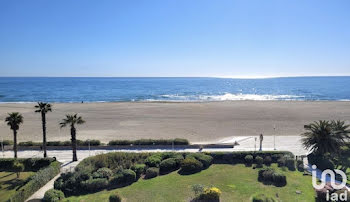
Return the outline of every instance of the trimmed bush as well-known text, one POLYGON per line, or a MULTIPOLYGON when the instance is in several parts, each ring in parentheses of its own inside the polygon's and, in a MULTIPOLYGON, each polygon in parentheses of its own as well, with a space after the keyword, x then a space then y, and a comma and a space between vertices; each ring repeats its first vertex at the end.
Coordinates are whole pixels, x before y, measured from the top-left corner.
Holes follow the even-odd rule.
POLYGON ((181 163, 181 171, 179 171, 183 174, 190 174, 198 172, 202 170, 203 166, 203 164, 199 161, 194 158, 185 158, 181 163))
POLYGON ((121 145, 119 146, 128 145, 132 145, 133 143, 133 141, 129 140, 111 140, 113 141, 109 141, 108 145, 110 146, 121 145))
POLYGON ((286 159, 283 157, 282 157, 278 159, 277 164, 278 162, 278 167, 282 167, 286 166, 286 159))
POLYGON ((261 168, 263 164, 263 160, 264 161, 262 157, 258 156, 255 158, 255 161, 257 165, 258 168, 261 168))
POLYGON ((279 187, 284 186, 287 184, 286 177, 284 174, 277 172, 274 169, 270 168, 265 168, 267 169, 263 169, 259 170, 258 175, 258 181, 262 182, 265 184, 272 184, 279 187))
POLYGON ((63 200, 65 197, 63 192, 59 190, 53 189, 49 189, 51 190, 46 191, 43 199, 44 202, 57 202, 63 200))
MULTIPOLYGON (((240 152, 211 152, 207 154, 213 157, 213 163, 220 164, 230 164, 245 163, 245 156, 247 155, 251 155, 254 157, 259 156, 263 158, 267 156, 289 156, 293 158, 294 158, 294 156, 291 152, 281 151, 263 151, 253 152, 248 151, 244 151, 240 152)), ((273 159, 273 163, 276 163, 277 159, 273 159)))
POLYGON ((148 139, 130 140, 113 140, 108 143, 108 145, 112 146, 115 145, 173 145, 171 144, 178 145, 189 145, 189 141, 185 139, 177 138, 175 139, 148 139))
POLYGON ((105 168, 101 168, 97 170, 97 171, 92 174, 93 178, 104 178, 109 179, 113 174, 112 170, 109 169, 109 168, 103 167, 105 168))
POLYGON ((188 158, 186 157, 193 158, 194 158, 199 161, 203 164, 203 168, 207 168, 212 164, 213 158, 212 156, 211 158, 211 156, 200 153, 192 153, 194 154, 190 154, 185 157, 188 158))
MULTIPOLYGON (((94 139, 89 141, 87 140, 77 140, 77 145, 80 146, 88 146, 90 141, 90 146, 97 146, 101 145, 101 144, 100 140, 94 140, 94 139)), ((47 146, 69 146, 71 145, 71 141, 49 141, 48 143, 47 141, 47 146)), ((18 143, 18 146, 26 147, 27 146, 42 146, 42 142, 38 142, 26 141, 27 142, 22 142, 18 143)))
POLYGON ((284 174, 278 172, 274 172, 272 176, 272 182, 273 182, 275 186, 280 186, 278 187, 285 186, 287 184, 286 177, 284 174))
POLYGON ((145 179, 150 179, 158 176, 159 174, 159 169, 154 167, 150 167, 152 168, 148 168, 146 171, 145 175, 145 179))
POLYGON ((101 190, 107 188, 108 184, 109 184, 108 179, 104 178, 99 178, 93 179, 95 178, 91 178, 87 180, 81 182, 81 187, 85 190, 89 192, 96 192, 101 190))
POLYGON ((79 168, 92 167, 94 171, 100 168, 107 167, 112 170, 121 169, 127 169, 131 167, 132 165, 137 164, 141 164, 145 163, 145 159, 152 155, 149 153, 139 153, 119 152, 112 152, 110 153, 102 154, 87 158, 78 164, 76 168, 79 169, 79 168))
POLYGON ((40 142, 36 142, 29 141, 25 142, 20 142, 19 141, 18 146, 42 146, 42 143, 40 142))
POLYGON ((60 163, 56 161, 54 162, 53 162, 47 167, 40 170, 34 175, 30 178, 29 182, 17 190, 14 196, 10 198, 10 202, 20 202, 24 201, 38 190, 48 182, 60 172, 60 163))
POLYGON ((51 163, 55 161, 55 159, 53 158, 29 158, 25 159, 21 158, 13 159, 15 158, 2 158, 4 159, 0 159, 0 171, 14 172, 13 168, 14 162, 18 162, 23 164, 24 166, 24 171, 33 171, 35 172, 41 169, 42 168, 49 166, 51 163))
POLYGON ((137 164, 133 165, 130 169, 134 171, 136 173, 136 177, 137 179, 141 177, 140 176, 145 172, 146 165, 144 164, 137 164))
POLYGON ((285 161, 285 166, 291 171, 295 171, 296 170, 295 167, 295 162, 294 158, 287 157, 285 161))
POLYGON ((162 158, 161 154, 153 154, 153 155, 148 157, 145 161, 145 164, 150 167, 159 167, 160 162, 161 164, 162 158))
POLYGON ((272 158, 270 156, 266 156, 264 159, 264 164, 268 166, 270 166, 272 162, 272 158))
MULTIPOLYGON (((91 167, 87 167, 79 168, 77 166, 75 172, 62 173, 60 177, 56 180, 54 184, 54 188, 60 190, 64 192, 65 196, 70 196, 70 195, 86 193, 89 190, 84 190, 86 189, 81 186, 83 186, 82 182, 88 180, 93 177, 91 175, 93 169, 91 167)), ((99 178, 102 179, 104 178, 99 178)))
POLYGON ((277 202, 277 201, 274 197, 268 196, 264 194, 256 194, 252 196, 252 202, 277 202))
POLYGON ((296 161, 298 171, 303 172, 304 172, 304 164, 302 160, 297 160, 297 163, 296 161))
POLYGON ((125 169, 120 172, 119 172, 112 178, 111 182, 110 182, 112 186, 127 185, 131 184, 136 181, 136 173, 133 171, 129 169, 125 169))
POLYGON ((109 196, 109 202, 121 202, 122 200, 122 198, 117 194, 113 194, 109 196))
POLYGON ((210 187, 212 188, 207 188, 203 190, 205 191, 198 196, 200 197, 198 197, 200 201, 205 201, 212 202, 219 201, 221 193, 220 189, 219 189, 215 187, 210 187))
POLYGON ((244 159, 245 159, 245 163, 248 165, 251 165, 253 163, 254 157, 251 155, 246 155, 244 159))
POLYGON ((3 140, 3 146, 12 145, 13 145, 13 141, 11 140, 3 140))
POLYGON ((169 158, 167 159, 166 159, 161 162, 159 168, 160 166, 160 173, 164 174, 167 173, 177 170, 179 168, 179 164, 177 163, 175 158, 169 158))

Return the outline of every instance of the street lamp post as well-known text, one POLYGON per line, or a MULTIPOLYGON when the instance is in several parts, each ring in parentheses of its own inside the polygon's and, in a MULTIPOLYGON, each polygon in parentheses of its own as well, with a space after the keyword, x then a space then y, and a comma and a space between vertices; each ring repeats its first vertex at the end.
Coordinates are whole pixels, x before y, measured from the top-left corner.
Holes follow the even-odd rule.
POLYGON ((274 124, 274 150, 276 150, 276 144, 275 140, 276 136, 276 126, 274 124))
POLYGON ((90 139, 88 139, 88 144, 89 154, 89 158, 90 156, 90 139))
POLYGON ((255 139, 255 147, 254 151, 256 152, 256 145, 257 137, 253 138, 255 139))
POLYGON ((2 136, 1 145, 2 150, 3 158, 5 157, 4 152, 4 145, 3 141, 4 141, 2 136))

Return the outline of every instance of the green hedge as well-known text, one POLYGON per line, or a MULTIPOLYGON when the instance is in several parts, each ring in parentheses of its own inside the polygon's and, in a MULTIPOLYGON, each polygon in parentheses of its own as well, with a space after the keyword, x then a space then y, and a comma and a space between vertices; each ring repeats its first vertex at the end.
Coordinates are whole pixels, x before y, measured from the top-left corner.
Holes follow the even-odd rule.
POLYGON ((230 164, 245 163, 245 156, 247 155, 251 155, 255 158, 258 156, 264 158, 267 156, 271 156, 272 160, 272 163, 277 163, 278 158, 281 156, 288 156, 294 158, 294 156, 291 152, 285 151, 264 151, 260 152, 248 151, 245 151, 241 152, 208 152, 207 155, 209 155, 213 157, 213 163, 216 164, 230 164))
POLYGON ((119 146, 124 145, 172 145, 174 142, 174 145, 189 145, 189 141, 185 139, 175 138, 177 139, 149 139, 131 140, 113 140, 108 143, 108 145, 112 146, 119 145, 119 146))
MULTIPOLYGON (((98 140, 89 140, 91 141, 85 140, 77 140, 77 145, 80 146, 88 146, 90 141, 90 146, 97 146, 101 145, 101 142, 98 140)), ((71 145, 71 141, 49 141, 48 143, 47 141, 47 146, 69 146, 71 145)), ((18 143, 18 146, 42 146, 42 142, 38 142, 26 141, 27 142, 22 142, 18 143)))
POLYGON ((151 167, 147 169, 145 175, 145 179, 150 179, 158 176, 159 174, 159 168, 153 167, 151 167))
POLYGON ((40 170, 40 169, 48 166, 53 162, 56 160, 53 158, 26 158, 28 159, 20 158, 15 159, 13 158, 3 158, 5 159, 0 159, 0 171, 5 171, 10 172, 14 171, 14 170, 13 166, 15 161, 19 161, 18 162, 23 164, 24 166, 24 171, 36 171, 40 170))
POLYGON ((284 174, 280 173, 275 170, 271 168, 266 168, 258 171, 258 181, 262 182, 265 184, 272 184, 279 187, 284 186, 287 184, 286 176, 284 174))
POLYGON ((23 202, 48 182, 60 172, 60 164, 58 161, 54 161, 47 167, 40 170, 34 175, 33 175, 27 183, 16 191, 15 195, 8 200, 8 202, 23 202))
POLYGON ((13 141, 11 140, 3 140, 3 145, 5 146, 9 145, 13 145, 13 141))

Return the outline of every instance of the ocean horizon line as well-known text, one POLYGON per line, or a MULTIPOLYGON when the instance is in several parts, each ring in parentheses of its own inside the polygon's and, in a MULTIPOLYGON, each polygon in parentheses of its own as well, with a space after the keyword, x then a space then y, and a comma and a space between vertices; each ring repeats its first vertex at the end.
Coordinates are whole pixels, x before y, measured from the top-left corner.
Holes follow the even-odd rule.
POLYGON ((136 78, 134 79, 141 78, 150 78, 154 79, 161 78, 175 78, 173 79, 180 78, 190 78, 188 79, 195 78, 199 78, 199 79, 203 78, 224 79, 265 79, 286 78, 315 78, 336 77, 350 77, 350 75, 299 75, 301 76, 295 75, 291 75, 293 76, 0 76, 0 78, 136 78))

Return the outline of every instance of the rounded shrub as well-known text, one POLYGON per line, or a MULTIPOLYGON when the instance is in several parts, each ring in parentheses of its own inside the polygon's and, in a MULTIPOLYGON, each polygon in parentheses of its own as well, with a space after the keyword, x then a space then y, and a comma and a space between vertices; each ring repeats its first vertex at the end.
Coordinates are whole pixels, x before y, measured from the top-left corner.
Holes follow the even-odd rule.
POLYGON ((189 154, 185 157, 188 158, 193 158, 199 161, 203 164, 203 168, 207 168, 212 164, 213 158, 214 157, 201 153, 191 153, 193 154, 189 154))
POLYGON ((150 179, 158 176, 159 174, 159 169, 155 167, 150 167, 152 168, 148 168, 146 171, 145 176, 146 179, 150 179))
POLYGON ((289 158, 286 158, 285 162, 285 166, 291 171, 295 171, 295 162, 294 158, 287 157, 289 158))
POLYGON ((53 189, 49 189, 51 190, 46 191, 43 199, 44 202, 57 202, 63 200, 65 197, 63 192, 59 190, 53 189))
POLYGON ((272 160, 271 156, 266 156, 264 159, 264 163, 265 165, 270 166, 272 162, 272 160))
POLYGON ((193 158, 185 158, 181 163, 181 173, 185 174, 189 174, 201 171, 203 167, 203 164, 199 161, 193 158))
POLYGON ((94 172, 92 176, 94 177, 92 178, 105 178, 109 179, 113 174, 112 170, 111 170, 108 168, 105 167, 103 168, 98 169, 96 172, 94 172))
POLYGON ((284 174, 276 172, 275 171, 272 175, 272 182, 273 182, 275 186, 285 186, 287 183, 286 176, 284 174))
POLYGON ((132 166, 131 169, 132 170, 136 173, 136 177, 137 179, 141 177, 140 176, 145 172, 146 165, 144 164, 136 164, 132 166))
POLYGON ((265 168, 267 169, 263 169, 259 170, 258 175, 258 181, 262 182, 265 184, 272 184, 279 187, 284 186, 287 184, 286 176, 283 174, 278 172, 271 168, 265 168))
POLYGON ((219 189, 215 187, 210 187, 212 188, 208 188, 204 189, 204 192, 200 194, 199 199, 201 201, 208 201, 212 202, 219 201, 220 199, 221 192, 220 189, 219 189))
POLYGON ((177 169, 178 169, 178 165, 175 158, 169 158, 167 159, 166 159, 161 162, 159 168, 160 166, 160 173, 162 173, 162 174, 171 172, 177 169))
POLYGON ((264 194, 256 194, 252 196, 252 202, 277 202, 277 201, 274 197, 268 196, 264 194))
POLYGON ((258 156, 255 158, 255 159, 257 166, 258 167, 262 167, 263 163, 263 161, 264 161, 262 157, 258 156))
POLYGON ((133 171, 129 169, 124 169, 119 172, 112 178, 110 183, 115 186, 129 184, 131 184, 136 181, 136 173, 133 171))
POLYGON ((282 157, 277 160, 278 166, 278 167, 282 167, 286 166, 286 159, 283 157, 282 157))
POLYGON ((301 172, 304 172, 304 165, 303 160, 297 160, 296 164, 297 166, 297 170, 301 172))
POLYGON ((254 159, 252 155, 246 155, 244 159, 246 164, 249 165, 251 165, 252 164, 254 159))
POLYGON ((105 178, 99 178, 93 179, 95 178, 91 178, 88 180, 82 181, 81 183, 81 187, 87 191, 89 192, 93 192, 101 190, 107 187, 109 183, 107 179, 105 178))
POLYGON ((158 167, 162 160, 162 156, 159 154, 154 154, 150 156, 145 160, 145 164, 150 167, 158 167))
POLYGON ((109 202, 121 202, 122 200, 122 198, 117 194, 111 194, 109 197, 109 202))

